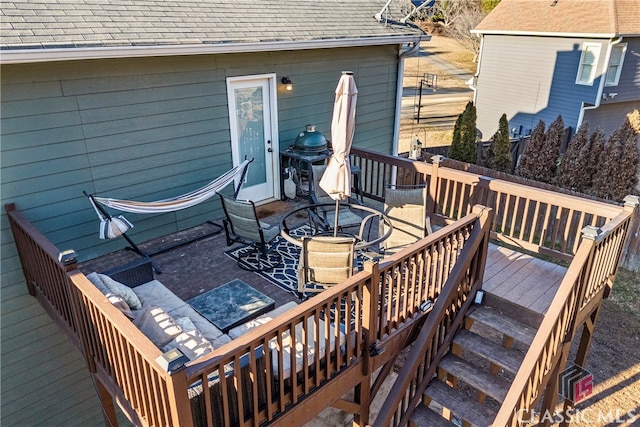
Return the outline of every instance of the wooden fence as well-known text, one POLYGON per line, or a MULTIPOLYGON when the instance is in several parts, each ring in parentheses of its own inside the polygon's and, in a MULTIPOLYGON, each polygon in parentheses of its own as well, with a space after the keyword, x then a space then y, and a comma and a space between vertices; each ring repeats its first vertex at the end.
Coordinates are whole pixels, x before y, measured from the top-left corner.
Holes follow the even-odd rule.
MULTIPOLYGON (((570 346, 576 331, 583 326, 590 332, 584 332, 577 359, 586 360, 588 344, 602 299, 610 292, 628 234, 638 206, 638 199, 630 196, 623 207, 550 191, 442 166, 438 156, 432 164, 397 158, 391 161, 378 157, 374 154, 355 149, 352 153, 353 161, 361 167, 363 187, 367 196, 376 199, 384 199, 384 187, 380 185, 380 176, 384 175, 386 181, 407 184, 422 184, 428 186, 430 200, 429 211, 433 218, 447 222, 467 213, 473 203, 480 203, 495 210, 490 226, 491 236, 505 243, 543 254, 571 263, 566 277, 553 301, 498 414, 494 425, 523 425, 520 415, 533 409, 547 390, 543 404, 552 411, 557 399, 557 377, 567 359, 570 346)), ((422 392, 432 377, 439 360, 449 348, 449 343, 466 310, 461 305, 460 316, 450 320, 436 309, 428 319, 420 336, 413 346, 418 349, 410 355, 374 426, 406 425, 413 409, 419 403, 422 392), (453 326, 440 335, 439 318, 453 326)), ((457 296, 449 293, 440 296, 439 303, 452 299, 449 303, 456 307, 457 296)))
MULTIPOLYGON (((440 158, 440 165, 445 167, 464 171, 491 178, 523 185, 529 187, 537 188, 557 193, 595 201, 604 201, 592 196, 570 190, 554 185, 540 182, 497 171, 492 169, 451 159, 447 158, 440 158)), ((623 255, 620 266, 632 271, 640 272, 640 216, 636 215, 630 227, 632 232, 629 236, 625 245, 623 255)), ((425 158, 432 159, 434 155, 440 155, 440 152, 428 153, 427 151, 425 158)), ((640 185, 636 189, 640 189, 640 185)))

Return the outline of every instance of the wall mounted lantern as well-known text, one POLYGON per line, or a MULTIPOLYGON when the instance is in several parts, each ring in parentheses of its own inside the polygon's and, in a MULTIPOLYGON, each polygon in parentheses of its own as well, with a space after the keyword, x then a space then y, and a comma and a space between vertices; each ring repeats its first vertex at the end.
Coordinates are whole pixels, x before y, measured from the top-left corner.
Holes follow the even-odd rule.
POLYGON ((288 91, 292 91, 293 89, 293 84, 291 80, 287 77, 282 77, 281 79, 281 83, 285 86, 285 90, 288 91))

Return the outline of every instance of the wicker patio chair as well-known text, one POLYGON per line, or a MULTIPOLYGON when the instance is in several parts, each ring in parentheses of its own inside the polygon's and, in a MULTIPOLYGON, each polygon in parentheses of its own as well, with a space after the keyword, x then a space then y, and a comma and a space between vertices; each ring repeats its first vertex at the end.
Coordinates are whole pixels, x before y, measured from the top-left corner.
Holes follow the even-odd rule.
POLYGON ((262 223, 258 220, 255 205, 252 201, 241 201, 219 194, 226 217, 223 221, 228 247, 235 242, 242 243, 252 247, 239 256, 237 263, 240 268, 250 271, 266 271, 281 265, 282 257, 278 252, 273 250, 272 240, 280 234, 279 226, 262 223))
POLYGON ((302 238, 303 243, 298 270, 298 296, 303 299, 310 293, 320 292, 348 278, 353 274, 355 238, 349 237, 316 236, 302 238))
MULTIPOLYGON (((427 215, 426 205, 427 199, 427 190, 426 186, 388 186, 385 193, 384 212, 390 219, 393 225, 393 229, 389 238, 384 241, 381 245, 381 251, 385 256, 392 255, 431 233, 432 231, 429 217, 427 215)), ((380 232, 384 234, 387 230, 387 226, 384 222, 380 222, 380 232)))

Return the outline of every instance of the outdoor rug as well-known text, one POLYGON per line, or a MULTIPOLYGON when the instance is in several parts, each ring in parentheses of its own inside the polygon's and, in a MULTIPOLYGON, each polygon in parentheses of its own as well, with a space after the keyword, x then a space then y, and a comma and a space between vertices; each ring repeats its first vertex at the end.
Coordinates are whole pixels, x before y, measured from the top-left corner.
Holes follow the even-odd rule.
MULTIPOLYGON (((272 249, 272 253, 276 251, 282 256, 282 263, 277 267, 269 271, 255 272, 259 275, 273 284, 288 292, 297 292, 297 269, 301 248, 287 241, 281 236, 277 236, 273 241, 274 248, 272 249)), ((225 251, 225 254, 237 262, 240 255, 251 248, 244 245, 225 251)), ((300 237, 306 235, 310 235, 312 230, 309 225, 304 225, 290 230, 292 236, 300 237)), ((257 267, 257 259, 248 258, 247 264, 257 267)))

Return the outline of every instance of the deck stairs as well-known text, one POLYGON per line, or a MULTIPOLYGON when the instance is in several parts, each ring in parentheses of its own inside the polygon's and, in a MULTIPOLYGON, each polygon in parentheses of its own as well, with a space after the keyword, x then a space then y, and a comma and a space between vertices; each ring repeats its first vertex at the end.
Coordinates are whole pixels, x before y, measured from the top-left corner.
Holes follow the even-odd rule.
POLYGON ((491 426, 498 411, 533 339, 540 319, 530 316, 521 316, 522 311, 515 304, 503 301, 490 307, 486 305, 477 305, 472 308, 465 319, 464 325, 455 336, 449 353, 443 358, 438 366, 437 375, 428 385, 423 395, 423 402, 414 411, 410 420, 411 427, 469 426, 491 426))

